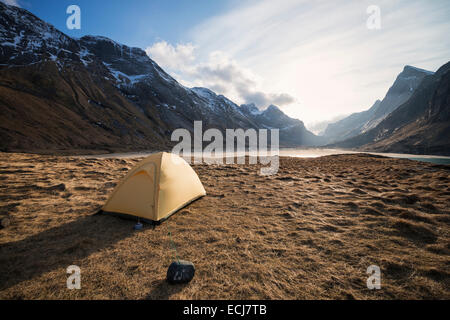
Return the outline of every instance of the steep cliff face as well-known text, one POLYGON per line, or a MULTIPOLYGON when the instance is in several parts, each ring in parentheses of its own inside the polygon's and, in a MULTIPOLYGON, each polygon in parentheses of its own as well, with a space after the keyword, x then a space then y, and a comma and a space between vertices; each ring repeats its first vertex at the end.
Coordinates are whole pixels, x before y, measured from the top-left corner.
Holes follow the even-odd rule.
POLYGON ((328 140, 328 142, 335 142, 342 141, 366 132, 375 127, 393 111, 410 98, 423 80, 425 76, 434 74, 432 72, 420 69, 410 66, 405 66, 403 70, 397 77, 395 81, 388 91, 383 100, 377 100, 371 108, 365 111, 359 113, 355 113, 333 124, 329 124, 325 131, 324 135, 328 140))
POLYGON ((335 146, 352 148, 359 147, 365 150, 426 154, 431 154, 450 155, 450 63, 447 63, 438 70, 435 74, 426 76, 409 100, 395 110, 379 124, 374 128, 365 133, 347 140, 335 144, 335 146))
POLYGON ((382 101, 377 100, 371 108, 365 111, 357 113, 354 113, 347 117, 339 121, 332 123, 328 125, 324 132, 324 136, 329 142, 340 141, 353 137, 361 133, 364 127, 373 117, 376 111, 379 107, 382 101))
MULTIPOLYGON (((205 88, 186 88, 165 72, 139 48, 131 48, 101 36, 87 36, 74 40, 23 9, 0 3, 0 149, 10 151, 93 150, 97 152, 118 150, 167 149, 173 144, 170 140, 171 132, 178 127, 193 130, 193 121, 202 120, 204 128, 217 128, 223 130, 227 128, 278 128, 283 130, 292 125, 293 120, 283 114, 284 120, 257 117, 226 98, 205 88)), ((294 134, 281 134, 280 145, 299 146, 316 142, 313 134, 306 130, 301 121, 295 120, 299 130, 294 134)))

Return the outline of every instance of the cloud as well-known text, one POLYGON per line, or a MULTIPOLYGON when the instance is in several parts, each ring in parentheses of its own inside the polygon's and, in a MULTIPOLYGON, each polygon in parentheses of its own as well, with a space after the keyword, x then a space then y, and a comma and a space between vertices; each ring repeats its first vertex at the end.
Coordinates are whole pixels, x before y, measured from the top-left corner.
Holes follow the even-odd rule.
POLYGON ((163 68, 183 84, 190 87, 199 86, 208 88, 219 94, 222 94, 239 104, 244 103, 255 103, 258 107, 262 109, 272 104, 282 106, 286 104, 292 103, 295 99, 287 93, 276 93, 266 92, 259 90, 259 83, 260 79, 249 70, 240 66, 237 62, 222 51, 214 51, 208 54, 205 61, 199 61, 195 54, 196 46, 190 43, 186 44, 178 44, 174 46, 164 41, 159 41, 146 49, 147 54, 163 68))
POLYGON ((242 86, 236 89, 245 100, 247 104, 252 102, 256 104, 254 105, 261 106, 268 106, 272 104, 279 106, 287 105, 295 102, 295 98, 286 93, 276 94, 268 94, 261 91, 255 91, 251 90, 248 86, 242 86))
POLYGON ((169 44, 165 41, 161 41, 155 43, 151 46, 146 49, 146 53, 156 61, 162 66, 166 68, 175 69, 181 69, 187 66, 193 62, 195 58, 193 54, 195 47, 191 44, 179 44, 175 47, 169 44))
POLYGON ((1 2, 5 3, 9 5, 13 5, 19 7, 20 7, 19 0, 0 0, 0 2, 1 2))

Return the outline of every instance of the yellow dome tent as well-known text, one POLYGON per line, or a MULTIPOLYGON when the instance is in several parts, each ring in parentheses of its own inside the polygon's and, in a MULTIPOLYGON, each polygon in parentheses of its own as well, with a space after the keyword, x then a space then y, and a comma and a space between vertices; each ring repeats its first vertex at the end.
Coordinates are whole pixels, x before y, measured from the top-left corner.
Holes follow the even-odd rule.
POLYGON ((190 203, 206 194, 205 190, 197 175, 190 165, 183 159, 175 154, 167 153, 158 153, 149 156, 134 167, 116 187, 103 208, 102 211, 109 213, 117 213, 139 217, 145 220, 160 221, 164 220, 177 211, 190 203))

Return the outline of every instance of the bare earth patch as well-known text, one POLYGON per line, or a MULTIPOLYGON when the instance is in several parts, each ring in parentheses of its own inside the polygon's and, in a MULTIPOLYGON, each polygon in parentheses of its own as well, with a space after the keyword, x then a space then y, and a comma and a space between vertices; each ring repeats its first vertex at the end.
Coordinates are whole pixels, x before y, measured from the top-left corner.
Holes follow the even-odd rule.
POLYGON ((258 165, 198 165, 194 167, 209 194, 182 210, 154 229, 147 226, 141 231, 133 231, 134 222, 103 215, 93 215, 104 204, 115 185, 139 159, 83 159, 64 157, 0 153, 0 214, 10 214, 11 224, 0 232, 0 299, 450 299, 450 168, 419 162, 362 155, 339 155, 312 159, 282 158, 279 174, 268 177, 258 176, 258 165), (181 286, 170 286, 165 281, 167 268, 174 259, 168 236, 169 225, 181 258, 192 261, 196 267, 196 275, 191 283, 181 286), (382 289, 371 291, 366 288, 367 268, 371 265, 379 265, 382 273, 382 289), (74 264, 81 267, 81 290, 67 290, 66 285, 66 267, 74 264))

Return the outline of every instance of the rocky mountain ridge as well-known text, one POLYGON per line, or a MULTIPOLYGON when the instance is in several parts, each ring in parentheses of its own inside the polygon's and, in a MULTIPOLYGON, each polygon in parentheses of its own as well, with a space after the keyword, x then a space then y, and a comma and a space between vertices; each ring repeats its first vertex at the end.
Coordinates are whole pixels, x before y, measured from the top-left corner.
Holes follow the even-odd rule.
POLYGON ((262 112, 254 113, 224 97, 204 88, 187 88, 179 83, 149 58, 143 49, 132 48, 102 36, 85 36, 77 40, 69 37, 24 9, 0 3, 0 106, 0 123, 1 149, 9 151, 33 151, 62 150, 69 153, 76 150, 111 151, 121 150, 166 149, 174 144, 170 141, 171 132, 179 127, 193 130, 193 121, 202 120, 204 128, 217 128, 221 130, 228 128, 280 128, 280 146, 307 146, 320 144, 322 140, 307 130, 301 121, 287 117, 279 108, 271 107, 262 112))

